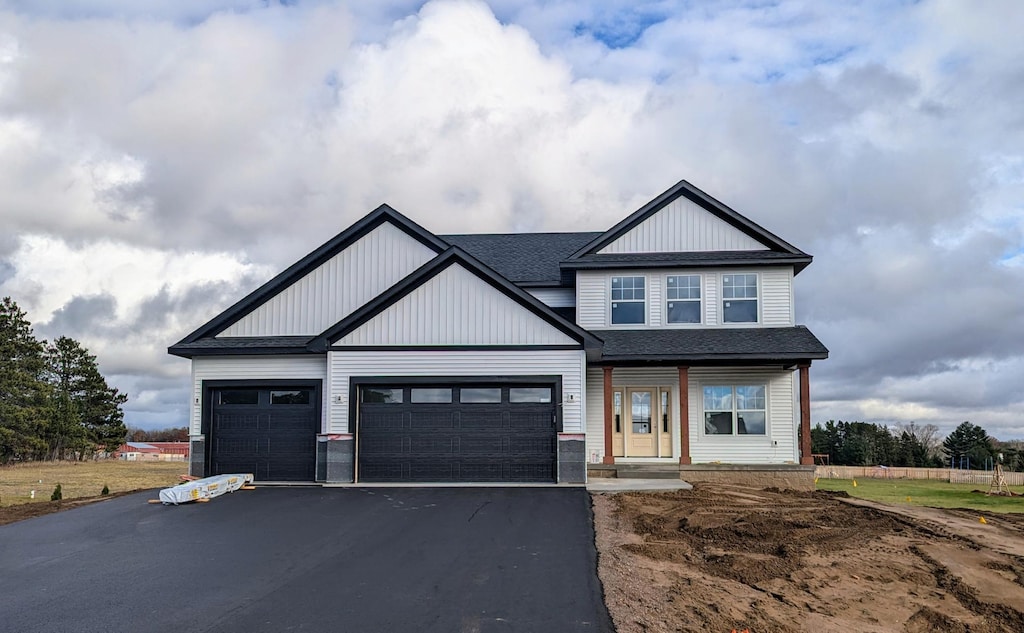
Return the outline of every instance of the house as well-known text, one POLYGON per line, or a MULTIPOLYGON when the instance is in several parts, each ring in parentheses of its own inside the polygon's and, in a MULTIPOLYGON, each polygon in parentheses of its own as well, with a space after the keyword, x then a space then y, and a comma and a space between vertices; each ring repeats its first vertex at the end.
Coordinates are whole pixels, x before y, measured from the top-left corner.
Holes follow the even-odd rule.
POLYGON ((189 461, 190 442, 126 442, 119 447, 113 456, 118 459, 129 461, 189 461))
POLYGON ((530 481, 582 483, 590 470, 643 467, 685 470, 688 481, 732 471, 812 473, 809 428, 809 366, 829 352, 807 328, 794 324, 794 277, 813 260, 805 253, 683 180, 604 232, 436 235, 384 204, 168 349, 192 361, 191 470, 195 476, 250 471, 263 481, 369 482, 530 481))

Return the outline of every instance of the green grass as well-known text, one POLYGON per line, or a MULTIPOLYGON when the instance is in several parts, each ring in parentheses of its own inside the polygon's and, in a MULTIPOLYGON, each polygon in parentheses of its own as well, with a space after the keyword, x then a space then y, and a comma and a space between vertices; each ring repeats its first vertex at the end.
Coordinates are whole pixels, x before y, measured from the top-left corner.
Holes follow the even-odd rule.
MULTIPOLYGON (((853 486, 853 480, 845 479, 826 479, 822 478, 817 480, 817 490, 844 491, 854 497, 891 504, 914 505, 944 508, 961 508, 1003 513, 1024 513, 1024 497, 987 496, 973 491, 978 490, 987 491, 988 484, 953 484, 939 481, 896 479, 856 479, 857 486, 853 486)), ((1017 487, 1010 487, 1014 493, 1024 493, 1024 489, 1017 487)))

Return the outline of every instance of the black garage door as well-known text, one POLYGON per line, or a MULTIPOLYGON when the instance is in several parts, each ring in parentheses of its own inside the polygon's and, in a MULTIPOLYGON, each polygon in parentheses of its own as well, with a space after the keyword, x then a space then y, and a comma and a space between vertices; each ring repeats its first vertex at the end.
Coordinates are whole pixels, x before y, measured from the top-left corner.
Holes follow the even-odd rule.
POLYGON ((364 482, 553 482, 556 477, 556 414, 554 388, 550 386, 469 385, 360 386, 357 435, 358 441, 358 479, 364 482))
POLYGON ((212 421, 210 433, 210 474, 253 473, 257 481, 313 481, 315 474, 316 433, 319 429, 317 391, 312 388, 262 388, 233 387, 212 390, 212 421))

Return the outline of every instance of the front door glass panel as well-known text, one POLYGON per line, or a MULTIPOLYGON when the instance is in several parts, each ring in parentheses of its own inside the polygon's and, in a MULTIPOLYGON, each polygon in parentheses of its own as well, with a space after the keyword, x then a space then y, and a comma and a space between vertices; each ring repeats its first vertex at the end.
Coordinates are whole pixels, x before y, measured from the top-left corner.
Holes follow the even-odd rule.
POLYGON ((650 391, 634 391, 631 395, 631 408, 632 430, 633 434, 648 434, 652 433, 651 405, 652 395, 650 391))

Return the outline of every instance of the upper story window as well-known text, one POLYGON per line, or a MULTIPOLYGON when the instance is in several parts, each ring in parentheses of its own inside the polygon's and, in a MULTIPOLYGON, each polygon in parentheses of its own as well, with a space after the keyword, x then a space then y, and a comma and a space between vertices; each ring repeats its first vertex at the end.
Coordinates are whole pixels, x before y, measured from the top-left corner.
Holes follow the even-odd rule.
POLYGON ((701 323, 701 275, 669 275, 666 281, 666 296, 667 302, 666 319, 669 324, 701 323))
POLYGON ((611 324, 644 324, 646 319, 646 279, 642 276, 634 276, 620 277, 612 277, 611 296, 611 324))
POLYGON ((758 274, 750 273, 746 274, 734 274, 722 275, 723 323, 756 323, 758 319, 758 274))

